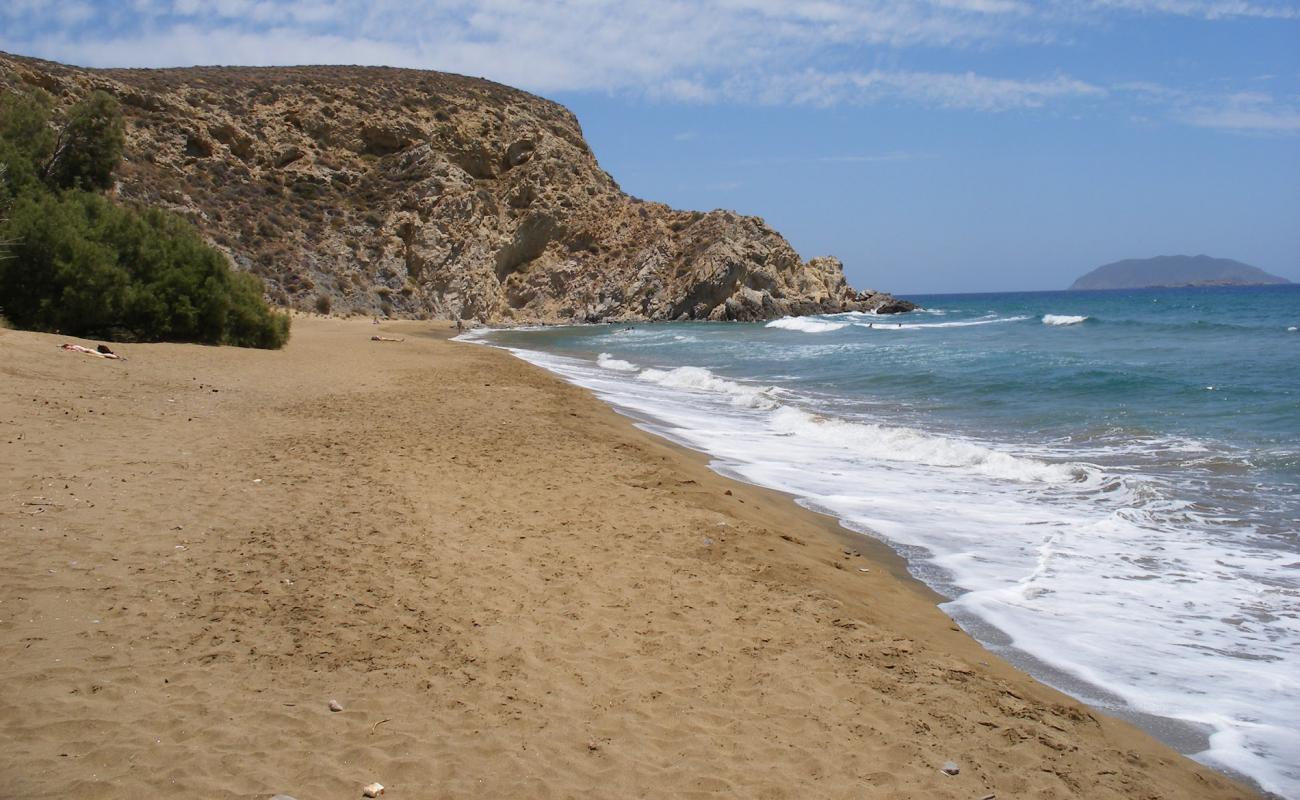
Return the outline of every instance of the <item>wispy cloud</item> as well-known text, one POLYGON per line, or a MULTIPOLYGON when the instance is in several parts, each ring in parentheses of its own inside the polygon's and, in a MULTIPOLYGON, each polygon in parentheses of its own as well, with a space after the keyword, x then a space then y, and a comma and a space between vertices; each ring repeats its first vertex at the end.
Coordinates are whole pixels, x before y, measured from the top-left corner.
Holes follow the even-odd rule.
MULTIPOLYGON (((627 93, 676 102, 811 106, 885 103, 979 112, 998 112, 1109 101, 1118 90, 1086 77, 1036 66, 1030 74, 1005 65, 995 74, 961 69, 962 55, 995 48, 1057 41, 1085 23, 1155 15, 1218 19, 1287 20, 1300 18, 1298 4, 1279 0, 623 0, 131 0, 112 3, 81 0, 9 0, 0 6, 0 48, 90 66, 171 66, 197 64, 249 64, 355 63, 430 68, 483 76, 543 93, 574 91, 627 93), (943 68, 918 69, 917 64, 941 63, 943 68)), ((1235 100, 1166 98, 1162 106, 1186 123, 1230 130, 1293 130, 1293 111, 1283 104, 1244 96, 1235 100)))
POLYGON ((1236 133, 1261 135, 1300 134, 1300 98, 1278 99, 1273 94, 1261 91, 1219 92, 1196 92, 1148 82, 1134 82, 1117 85, 1116 91, 1132 95, 1147 108, 1161 111, 1164 117, 1193 126, 1215 129, 1236 133))
POLYGON ((1097 10, 1113 9, 1143 13, 1198 17, 1211 20, 1239 17, 1273 19, 1300 19, 1300 11, 1293 3, 1237 0, 1089 0, 1084 6, 1097 10))
POLYGON ((828 49, 866 47, 959 46, 1026 35, 1012 20, 1025 16, 1028 7, 1014 0, 755 0, 602 2, 598 0, 369 0, 176 0, 94 5, 92 16, 83 0, 10 0, 0 12, 5 22, 0 39, 6 47, 26 52, 36 48, 87 66, 174 66, 198 63, 222 47, 228 55, 219 61, 289 62, 322 43, 340 39, 364 45, 342 51, 314 50, 314 62, 377 52, 386 58, 400 48, 402 64, 482 74, 543 90, 652 90, 676 97, 705 97, 723 73, 810 60, 828 49))
POLYGON ((828 106, 846 103, 873 103, 888 99, 910 101, 933 107, 985 111, 1003 111, 1012 109, 1041 107, 1051 100, 1072 97, 1100 97, 1106 95, 1105 89, 1065 76, 1024 80, 979 75, 971 72, 955 73, 874 70, 868 71, 822 72, 812 69, 793 74, 766 76, 759 81, 737 80, 727 83, 727 94, 734 98, 751 100, 766 104, 828 106))
POLYGON ((902 151, 893 151, 893 152, 873 154, 854 154, 817 157, 819 163, 860 164, 893 163, 938 158, 937 154, 931 153, 922 153, 902 151))
POLYGON ((1212 103, 1200 103, 1188 109, 1184 114, 1185 121, 1197 126, 1246 133, 1278 133, 1293 134, 1300 133, 1300 105, 1279 103, 1269 94, 1257 92, 1241 92, 1228 95, 1212 103))
MULTIPOLYGON (((75 43, 152 40, 163 44, 172 31, 192 26, 226 39, 258 34, 270 45, 270 34, 304 42, 325 34, 405 45, 413 61, 440 62, 448 58, 487 68, 489 58, 517 53, 529 57, 563 55, 582 62, 599 53, 601 62, 623 61, 628 65, 594 81, 618 85, 621 76, 654 74, 721 64, 743 65, 844 46, 944 47, 1003 42, 1049 41, 1080 19, 1103 19, 1118 13, 1187 16, 1214 20, 1241 17, 1297 19, 1300 11, 1293 0, 701 0, 263 0, 125 0, 111 3, 82 0, 11 0, 0 6, 5 46, 59 42, 75 43)), ((130 65, 168 66, 194 63, 175 48, 134 52, 130 65)), ((100 47, 103 56, 128 54, 109 47, 100 47)))
POLYGON ((735 166, 748 169, 780 166, 822 164, 849 165, 858 164, 863 165, 897 163, 940 158, 939 154, 931 152, 897 151, 890 151, 881 153, 857 153, 826 155, 799 154, 795 155, 766 155, 759 157, 743 158, 731 163, 735 166))

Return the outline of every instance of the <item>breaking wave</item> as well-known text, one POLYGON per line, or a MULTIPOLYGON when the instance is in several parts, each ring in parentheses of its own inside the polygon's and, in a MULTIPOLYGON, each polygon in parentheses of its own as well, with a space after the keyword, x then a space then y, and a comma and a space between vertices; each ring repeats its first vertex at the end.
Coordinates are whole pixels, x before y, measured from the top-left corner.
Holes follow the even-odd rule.
POLYGON ((804 317, 786 317, 768 322, 765 327, 809 333, 823 333, 836 331, 846 327, 850 323, 840 322, 830 322, 804 317))

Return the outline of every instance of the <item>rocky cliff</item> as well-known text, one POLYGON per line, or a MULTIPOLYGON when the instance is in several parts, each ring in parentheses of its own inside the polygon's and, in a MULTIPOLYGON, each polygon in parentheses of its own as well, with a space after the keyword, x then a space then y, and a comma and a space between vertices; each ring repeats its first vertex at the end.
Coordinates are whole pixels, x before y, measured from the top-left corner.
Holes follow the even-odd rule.
POLYGON ((856 292, 846 284, 840 262, 830 257, 803 262, 786 240, 759 219, 727 211, 687 212, 628 196, 598 165, 572 113, 556 103, 485 80, 425 71, 351 67, 87 70, 0 53, 0 88, 6 91, 46 90, 63 107, 100 88, 121 101, 127 129, 126 153, 114 191, 121 200, 160 205, 188 217, 241 268, 262 276, 273 302, 302 309, 475 319, 490 322, 712 319, 745 320, 850 310, 898 312, 914 307, 883 293, 856 292))

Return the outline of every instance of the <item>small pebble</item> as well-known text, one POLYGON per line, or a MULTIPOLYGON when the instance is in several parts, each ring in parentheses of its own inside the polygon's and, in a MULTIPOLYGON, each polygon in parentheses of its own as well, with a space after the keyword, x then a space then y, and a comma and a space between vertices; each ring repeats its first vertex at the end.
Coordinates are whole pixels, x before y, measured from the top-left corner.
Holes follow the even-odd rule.
POLYGON ((378 797, 384 793, 385 789, 383 785, 377 782, 364 786, 362 792, 364 797, 370 798, 374 798, 378 797))
POLYGON ((331 699, 328 704, 328 707, 331 712, 340 712, 344 710, 342 705, 336 700, 331 699))
POLYGON ((954 761, 946 761, 942 767, 942 771, 946 774, 951 775, 957 775, 960 771, 959 767, 954 761))

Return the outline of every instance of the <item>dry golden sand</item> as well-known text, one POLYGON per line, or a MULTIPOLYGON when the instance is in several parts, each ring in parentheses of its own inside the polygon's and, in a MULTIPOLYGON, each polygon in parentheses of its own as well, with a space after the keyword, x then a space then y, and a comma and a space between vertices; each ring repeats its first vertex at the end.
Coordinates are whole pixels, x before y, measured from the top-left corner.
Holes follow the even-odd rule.
POLYGON ((585 393, 499 351, 449 342, 428 323, 388 324, 381 331, 405 342, 371 342, 369 322, 301 318, 281 353, 180 345, 123 346, 124 363, 57 350, 65 338, 0 330, 0 646, 0 796, 10 797, 351 798, 372 780, 388 786, 387 798, 529 797, 1176 798, 1250 797, 1249 791, 1175 753, 1126 724, 1100 716, 1007 666, 953 627, 927 594, 876 556, 846 556, 834 525, 779 496, 721 479, 695 457, 644 434, 585 393), (940 772, 948 759, 961 765, 956 777, 940 772))

